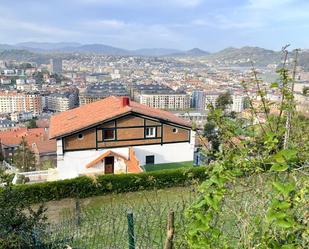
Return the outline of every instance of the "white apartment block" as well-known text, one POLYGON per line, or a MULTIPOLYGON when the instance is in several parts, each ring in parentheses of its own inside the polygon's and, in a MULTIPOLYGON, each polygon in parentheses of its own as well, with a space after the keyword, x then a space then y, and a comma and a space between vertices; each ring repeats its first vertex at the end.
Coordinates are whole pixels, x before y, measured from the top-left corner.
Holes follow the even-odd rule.
POLYGON ((182 110, 190 108, 190 97, 186 94, 181 94, 177 93, 173 94, 145 94, 141 93, 139 96, 139 101, 140 103, 148 106, 153 108, 169 110, 182 110))
MULTIPOLYGON (((244 95, 238 94, 233 94, 231 95, 233 103, 228 107, 228 111, 236 112, 238 113, 243 111, 245 107, 245 101, 246 97, 244 95)), ((219 92, 213 92, 209 93, 206 93, 205 96, 205 108, 206 110, 209 104, 216 106, 216 101, 220 94, 219 92)))
POLYGON ((46 108, 51 111, 57 112, 61 112, 66 111, 75 107, 76 105, 77 98, 76 94, 70 93, 60 94, 62 93, 56 93, 54 94, 48 95, 46 98, 46 108))
POLYGON ((8 113, 19 112, 32 112, 33 116, 37 116, 42 113, 42 99, 40 95, 35 93, 30 93, 11 91, 3 91, 1 92, 0 93, 0 113, 4 114, 8 113))
POLYGON ((246 100, 245 96, 241 95, 232 95, 233 104, 231 105, 230 110, 234 112, 237 112, 238 113, 243 111, 245 107, 245 98, 246 100))

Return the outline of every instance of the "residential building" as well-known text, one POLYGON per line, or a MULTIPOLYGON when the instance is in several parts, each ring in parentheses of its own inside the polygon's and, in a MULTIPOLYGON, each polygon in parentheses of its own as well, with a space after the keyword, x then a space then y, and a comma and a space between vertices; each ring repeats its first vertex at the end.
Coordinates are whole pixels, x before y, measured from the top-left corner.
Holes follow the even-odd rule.
POLYGON ((73 108, 77 106, 78 101, 78 97, 76 93, 53 93, 51 94, 46 96, 46 100, 45 105, 46 103, 46 109, 47 109, 54 112, 61 112, 66 111, 73 108))
POLYGON ((181 118, 189 121, 195 124, 197 128, 203 128, 207 121, 207 116, 208 112, 204 110, 202 111, 197 111, 179 112, 175 113, 175 115, 181 118))
POLYGON ((23 112, 23 111, 28 112, 32 112, 35 117, 41 113, 42 113, 42 100, 41 96, 37 93, 18 92, 14 91, 0 91, 0 113, 4 113, 23 112))
POLYGON ((44 128, 36 128, 32 129, 22 128, 15 128, 0 132, 0 149, 2 150, 2 154, 7 162, 11 162, 13 157, 16 150, 19 146, 22 140, 25 139, 30 149, 34 152, 36 160, 37 165, 41 164, 44 160, 49 160, 56 164, 56 140, 50 140, 48 137, 48 130, 44 128))
POLYGON ((167 86, 163 85, 155 84, 135 84, 131 89, 131 95, 135 101, 153 108, 169 110, 182 110, 190 108, 190 99, 189 95, 182 91, 176 91, 167 86))
POLYGON ((246 101, 246 97, 244 95, 238 94, 233 94, 232 96, 232 100, 233 102, 231 106, 230 107, 230 111, 236 112, 239 113, 243 111, 246 106, 245 107, 246 101))
POLYGON ((198 91, 193 91, 192 94, 192 105, 191 103, 192 108, 196 109, 197 110, 205 110, 205 101, 206 95, 204 91, 196 90, 198 91))
POLYGON ((219 97, 221 93, 220 92, 208 91, 206 92, 205 93, 205 109, 208 109, 208 105, 211 105, 215 107, 216 105, 217 98, 219 97))
POLYGON ((50 63, 51 71, 52 73, 61 74, 62 72, 62 59, 58 58, 52 58, 54 59, 50 59, 50 63))
POLYGON ((133 101, 130 101, 128 97, 118 97, 112 96, 102 100, 60 113, 51 117, 50 129, 50 139, 57 139, 57 167, 60 179, 73 178, 81 175, 123 173, 137 173, 143 171, 143 166, 147 164, 174 163, 174 162, 193 161, 195 134, 191 129, 191 123, 178 117, 169 112, 152 108, 133 101))
POLYGON ((124 85, 120 83, 116 82, 107 82, 105 83, 96 83, 89 86, 84 90, 81 90, 79 96, 79 104, 80 106, 91 103, 110 96, 112 95, 117 96, 129 96, 129 93, 124 85))
POLYGON ((8 85, 12 83, 11 79, 7 78, 1 78, 0 81, 1 84, 4 85, 8 85))
POLYGON ((109 73, 93 73, 91 74, 86 76, 86 82, 93 83, 102 82, 110 79, 111 77, 109 73))
MULTIPOLYGON (((192 95, 192 107, 197 109, 198 110, 203 110, 208 109, 208 105, 216 106, 217 98, 220 96, 221 92, 207 91, 194 91, 192 95)), ((231 93, 232 101, 233 103, 228 107, 228 111, 231 111, 239 113, 240 112, 245 108, 245 101, 246 97, 242 94, 235 93, 231 93)))
POLYGON ((21 122, 33 119, 33 113, 31 112, 26 112, 22 111, 24 112, 15 112, 10 114, 11 120, 15 122, 21 122))
POLYGON ((16 125, 15 122, 14 122, 10 120, 5 118, 1 118, 0 121, 0 130, 3 131, 13 128, 16 125))

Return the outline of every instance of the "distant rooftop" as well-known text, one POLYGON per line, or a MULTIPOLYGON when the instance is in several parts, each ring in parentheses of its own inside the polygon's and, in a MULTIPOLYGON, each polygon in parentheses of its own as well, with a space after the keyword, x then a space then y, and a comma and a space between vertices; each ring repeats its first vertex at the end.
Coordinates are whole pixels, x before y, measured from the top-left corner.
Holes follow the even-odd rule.
POLYGON ((176 91, 169 87, 165 85, 161 84, 148 84, 138 83, 133 85, 133 89, 138 91, 143 94, 185 94, 185 92, 183 91, 176 91))
POLYGON ((126 88, 122 83, 114 82, 105 82, 103 83, 96 83, 89 86, 88 86, 83 94, 85 96, 101 97, 105 97, 113 95, 120 96, 128 96, 129 94, 126 88))

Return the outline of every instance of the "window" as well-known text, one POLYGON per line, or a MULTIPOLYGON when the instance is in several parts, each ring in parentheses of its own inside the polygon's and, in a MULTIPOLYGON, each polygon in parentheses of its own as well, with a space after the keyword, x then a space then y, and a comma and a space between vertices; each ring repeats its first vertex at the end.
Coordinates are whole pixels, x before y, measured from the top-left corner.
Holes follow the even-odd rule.
POLYGON ((173 128, 172 132, 173 130, 173 133, 178 133, 178 129, 177 128, 173 128))
POLYGON ((80 132, 77 136, 78 140, 83 140, 84 139, 84 135, 81 133, 80 132))
POLYGON ((146 127, 145 133, 145 137, 148 138, 152 138, 156 136, 156 128, 154 127, 146 127))
POLYGON ((103 139, 104 141, 109 140, 115 140, 115 130, 113 129, 107 129, 103 130, 103 139))
POLYGON ((150 156, 146 156, 146 165, 153 164, 155 163, 155 156, 153 155, 148 155, 150 156))

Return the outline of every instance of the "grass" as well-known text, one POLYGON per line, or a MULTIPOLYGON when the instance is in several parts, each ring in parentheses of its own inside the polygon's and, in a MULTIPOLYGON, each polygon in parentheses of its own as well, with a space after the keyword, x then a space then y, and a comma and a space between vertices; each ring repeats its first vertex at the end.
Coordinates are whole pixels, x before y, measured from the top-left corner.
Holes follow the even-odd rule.
MULTIPOLYGON (((86 211, 93 209, 98 209, 104 206, 119 205, 124 205, 131 209, 145 205, 150 202, 151 203, 159 200, 165 202, 174 202, 181 201, 185 199, 192 199, 195 194, 194 187, 171 187, 173 188, 162 189, 156 190, 132 192, 106 195, 86 198, 79 200, 82 209, 86 211)), ((76 200, 72 198, 67 198, 57 201, 51 201, 46 203, 45 205, 47 208, 47 215, 49 222, 56 223, 60 222, 64 219, 69 215, 74 212, 75 208, 76 200)))
MULTIPOLYGON (((170 209, 175 211, 175 248, 188 249, 185 238, 185 232, 188 225, 191 221, 186 218, 184 214, 186 209, 196 198, 195 186, 181 187, 158 190, 116 194, 81 199, 81 224, 77 227, 76 222, 75 204, 74 199, 67 199, 47 203, 49 219, 56 223, 52 229, 53 238, 65 238, 72 236, 72 248, 128 248, 127 212, 132 211, 134 215, 134 226, 136 238, 136 248, 162 248, 166 237, 167 217, 170 209)), ((217 219, 217 223, 220 229, 229 239, 232 248, 253 248, 258 242, 255 238, 262 230, 271 195, 271 184, 274 179, 274 174, 255 174, 248 177, 242 177, 230 184, 222 208, 222 212, 217 219)), ((298 184, 308 180, 308 175, 296 175, 298 184)), ((298 213, 303 213, 302 206, 298 213)))
POLYGON ((161 170, 168 169, 186 168, 194 167, 193 166, 193 161, 184 161, 186 162, 169 163, 157 164, 151 165, 147 165, 143 166, 146 172, 161 170))
POLYGON ((195 192, 193 187, 175 187, 167 189, 116 194, 82 199, 80 201, 82 211, 80 216, 81 224, 76 226, 77 216, 75 210, 75 199, 66 199, 59 201, 53 201, 46 204, 48 210, 47 214, 50 222, 56 223, 51 225, 52 235, 50 239, 54 240, 66 238, 73 238, 70 244, 74 248, 128 248, 127 216, 128 211, 132 211, 134 216, 134 228, 136 236, 136 248, 162 248, 165 240, 168 213, 171 209, 175 211, 175 224, 177 231, 175 239, 176 248, 185 248, 185 238, 184 236, 185 220, 183 215, 184 211, 195 198, 195 192))

